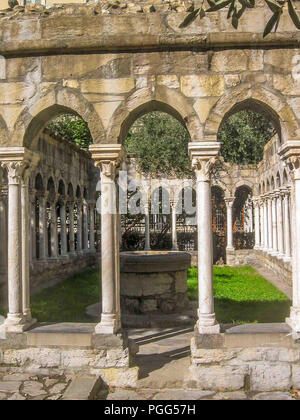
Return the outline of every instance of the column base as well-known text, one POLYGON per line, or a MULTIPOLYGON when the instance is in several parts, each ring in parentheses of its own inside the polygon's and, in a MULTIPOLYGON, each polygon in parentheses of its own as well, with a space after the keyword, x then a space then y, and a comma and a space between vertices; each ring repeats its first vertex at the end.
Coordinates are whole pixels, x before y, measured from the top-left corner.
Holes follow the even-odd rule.
POLYGON ((235 248, 233 247, 226 247, 226 251, 235 251, 235 248))
POLYGON ((37 321, 36 319, 29 319, 25 316, 21 314, 8 314, 6 319, 4 323, 4 328, 5 332, 12 333, 22 333, 27 330, 34 325, 37 321))
POLYGON ((198 313, 198 317, 199 317, 196 327, 200 335, 201 334, 219 334, 220 332, 220 325, 217 323, 216 318, 214 313, 212 314, 202 314, 198 313))
POLYGON ((121 331, 121 324, 120 320, 116 318, 116 315, 106 314, 101 314, 101 321, 95 327, 95 333, 98 334, 115 334, 121 331))
POLYGON ((262 247, 259 245, 255 245, 254 248, 254 250, 262 250, 262 247))
POLYGON ((283 259, 284 262, 289 263, 293 260, 291 259, 293 258, 284 256, 283 259))

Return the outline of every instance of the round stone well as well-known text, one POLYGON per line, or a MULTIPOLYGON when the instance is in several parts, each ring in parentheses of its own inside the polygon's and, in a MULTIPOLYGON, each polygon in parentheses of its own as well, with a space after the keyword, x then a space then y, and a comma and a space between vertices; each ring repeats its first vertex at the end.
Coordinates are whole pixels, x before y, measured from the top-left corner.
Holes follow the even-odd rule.
POLYGON ((191 264, 191 256, 188 252, 172 251, 136 251, 132 252, 123 252, 120 256, 120 277, 121 305, 122 311, 127 313, 144 314, 155 312, 160 312, 166 314, 180 312, 188 308, 189 304, 187 293, 187 271, 191 264))

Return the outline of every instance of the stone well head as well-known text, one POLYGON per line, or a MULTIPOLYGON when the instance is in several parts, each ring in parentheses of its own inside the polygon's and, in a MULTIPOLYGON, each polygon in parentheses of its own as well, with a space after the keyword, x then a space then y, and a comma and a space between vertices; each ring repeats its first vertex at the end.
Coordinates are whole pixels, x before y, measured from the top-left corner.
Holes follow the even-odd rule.
POLYGON ((189 303, 187 295, 187 271, 191 264, 191 256, 188 252, 170 251, 136 251, 121 253, 120 264, 121 282, 121 301, 122 309, 126 312, 139 314, 143 314, 155 311, 167 313, 179 312, 187 308, 189 303))

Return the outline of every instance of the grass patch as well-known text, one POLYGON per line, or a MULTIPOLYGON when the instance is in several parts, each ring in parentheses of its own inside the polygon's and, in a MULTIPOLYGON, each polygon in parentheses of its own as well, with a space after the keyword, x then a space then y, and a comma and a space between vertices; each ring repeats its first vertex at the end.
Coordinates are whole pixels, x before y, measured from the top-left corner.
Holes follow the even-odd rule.
MULTIPOLYGON (((286 318, 289 314, 291 302, 284 294, 260 275, 251 267, 218 267, 214 266, 214 285, 215 307, 216 316, 219 322, 224 323, 257 323, 284 322, 286 318)), ((191 300, 198 300, 198 291, 197 268, 190 268, 188 278, 188 293, 191 300)))
MULTIPOLYGON (((99 271, 90 270, 77 274, 70 278, 52 287, 46 289, 31 297, 31 306, 32 316, 40 322, 91 322, 91 320, 85 313, 86 307, 93 304, 99 300, 99 271)), ((1 308, 2 315, 6 315, 7 309, 1 308)))
MULTIPOLYGON (((291 303, 285 295, 250 267, 214 267, 214 282, 215 310, 218 321, 222 323, 252 323, 283 322, 289 313, 291 303)), ((31 298, 31 306, 33 317, 40 322, 91 322, 90 318, 85 314, 86 307, 99 301, 99 270, 91 270, 78 274, 55 286, 42 291, 31 298)), ((188 291, 189 299, 198 300, 198 291, 197 268, 190 268, 188 278, 188 291)), ((7 311, 5 308, 0 309, 0 314, 5 316, 7 311)))

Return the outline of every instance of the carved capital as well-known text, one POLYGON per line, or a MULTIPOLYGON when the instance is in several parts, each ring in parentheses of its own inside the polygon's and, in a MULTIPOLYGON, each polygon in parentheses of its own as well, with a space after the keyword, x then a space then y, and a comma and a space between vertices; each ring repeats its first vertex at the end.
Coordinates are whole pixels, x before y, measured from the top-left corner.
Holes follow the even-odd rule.
POLYGON ((285 162, 288 168, 292 173, 294 180, 300 180, 300 140, 291 140, 286 142, 282 145, 278 151, 278 155, 279 154, 281 159, 285 162))
POLYGON ((29 166, 29 162, 27 161, 3 161, 5 162, 1 162, 1 166, 6 169, 8 178, 8 184, 13 185, 13 184, 17 185, 21 184, 21 180, 26 180, 27 176, 26 175, 26 170, 29 166))
POLYGON ((212 171, 216 162, 216 158, 219 152, 222 143, 216 142, 192 142, 188 144, 190 158, 192 162, 192 167, 195 172, 197 177, 197 181, 210 181, 212 171))
POLYGON ((259 208, 260 206, 260 201, 261 201, 259 197, 254 197, 253 196, 252 201, 254 208, 259 208))
POLYGON ((19 185, 22 181, 26 186, 28 183, 28 179, 30 171, 35 168, 39 160, 39 155, 35 154, 32 152, 22 147, 7 147, 3 148, 0 148, 0 157, 1 167, 7 170, 8 180, 9 185, 15 184, 19 185))
POLYGON ((227 207, 233 208, 231 207, 233 207, 234 199, 236 198, 232 197, 227 197, 224 199, 226 206, 227 207))
POLYGON ((108 178, 114 180, 117 174, 117 171, 126 155, 125 150, 122 145, 118 144, 94 144, 89 147, 92 157, 95 163, 95 166, 100 168, 102 174, 108 178))

